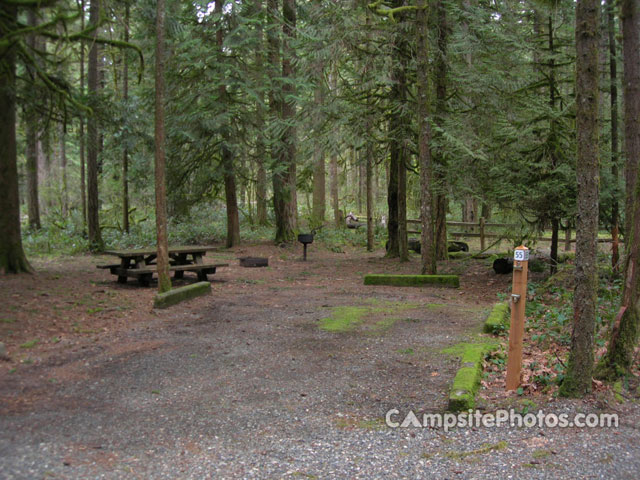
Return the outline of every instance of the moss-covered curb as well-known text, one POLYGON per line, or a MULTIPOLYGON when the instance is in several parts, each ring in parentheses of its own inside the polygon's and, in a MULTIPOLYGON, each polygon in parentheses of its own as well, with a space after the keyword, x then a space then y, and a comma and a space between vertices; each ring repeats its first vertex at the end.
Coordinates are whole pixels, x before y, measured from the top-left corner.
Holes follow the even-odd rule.
POLYGON ((505 302, 495 304, 491 312, 485 321, 483 328, 483 332, 497 335, 507 330, 508 330, 510 321, 510 311, 509 304, 505 302))
POLYGON ((455 288, 459 287, 459 277, 456 275, 398 275, 376 274, 372 274, 364 276, 364 284, 369 285, 409 286, 422 286, 429 285, 455 288))
POLYGON ((171 290, 161 294, 157 294, 154 300, 154 308, 162 309, 196 297, 208 294, 211 292, 211 284, 208 282, 197 282, 197 283, 171 290))
POLYGON ((482 375, 482 363, 485 357, 499 345, 495 342, 488 342, 486 343, 461 343, 444 350, 443 352, 453 354, 461 357, 462 366, 458 371, 454 379, 450 392, 448 408, 450 411, 457 412, 475 408, 475 395, 479 387, 482 375))

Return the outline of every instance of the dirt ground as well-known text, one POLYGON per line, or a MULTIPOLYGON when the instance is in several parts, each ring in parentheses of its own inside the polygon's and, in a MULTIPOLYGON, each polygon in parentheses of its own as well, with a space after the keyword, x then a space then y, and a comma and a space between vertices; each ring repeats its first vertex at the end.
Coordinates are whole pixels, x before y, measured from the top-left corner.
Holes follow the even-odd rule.
MULTIPOLYGON (((418 273, 419 257, 403 264, 383 258, 382 252, 367 253, 354 249, 334 254, 316 243, 309 249, 309 261, 301 262, 301 246, 281 248, 265 244, 209 252, 206 258, 230 263, 211 278, 213 294, 159 312, 150 308, 156 291, 131 281, 121 286, 109 273, 94 267, 111 259, 89 256, 34 259, 37 274, 0 278, 0 340, 6 345, 8 360, 0 361, 0 472, 2 478, 416 478, 553 478, 602 477, 633 478, 640 461, 637 406, 624 406, 624 426, 615 430, 461 429, 448 433, 432 429, 389 429, 383 421, 386 411, 442 412, 446 407, 448 390, 460 362, 441 350, 476 335, 498 292, 507 292, 511 276, 497 276, 484 262, 447 262, 439 270, 461 275, 460 289, 364 287, 363 276, 368 273, 418 273), (366 314, 352 330, 337 332, 322 330, 323 320, 340 308, 357 307, 366 314), (268 256, 269 268, 240 268, 237 256, 268 256)), ((606 407, 592 398, 582 402, 550 402, 544 406, 565 411, 599 411, 606 407)), ((196 281, 188 275, 178 285, 196 281)))

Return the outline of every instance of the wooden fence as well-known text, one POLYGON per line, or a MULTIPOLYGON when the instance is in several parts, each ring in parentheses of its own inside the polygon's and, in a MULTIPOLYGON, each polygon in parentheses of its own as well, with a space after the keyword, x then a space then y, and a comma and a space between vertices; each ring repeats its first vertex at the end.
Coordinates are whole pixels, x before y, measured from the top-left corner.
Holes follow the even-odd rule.
MULTIPOLYGON (((504 235, 498 233, 487 231, 496 228, 515 228, 519 226, 514 224, 486 222, 484 217, 480 217, 478 222, 468 222, 446 221, 448 235, 456 239, 464 237, 480 238, 480 247, 483 251, 486 247, 486 238, 498 238, 504 235), (451 231, 450 227, 457 227, 458 231, 451 231)), ((564 230, 564 247, 565 251, 571 251, 571 243, 575 243, 575 238, 572 238, 572 230, 568 228, 564 230)), ((421 225, 421 220, 406 220, 409 225, 421 225)), ((551 242, 553 238, 541 236, 536 238, 537 241, 546 241, 551 242)), ((612 238, 599 238, 598 243, 608 243, 612 242, 612 238)), ((408 234, 420 234, 421 230, 408 230, 408 234)))

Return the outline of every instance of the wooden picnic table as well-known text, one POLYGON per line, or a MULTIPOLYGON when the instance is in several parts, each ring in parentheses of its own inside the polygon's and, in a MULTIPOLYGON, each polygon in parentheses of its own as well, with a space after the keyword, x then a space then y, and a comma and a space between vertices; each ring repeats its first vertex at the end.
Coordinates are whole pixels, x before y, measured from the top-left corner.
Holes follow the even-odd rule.
MULTIPOLYGON (((148 286, 153 275, 157 270, 156 260, 157 256, 157 250, 153 248, 146 249, 114 250, 105 251, 106 254, 113 255, 120 258, 120 264, 97 265, 102 269, 109 269, 112 274, 117 275, 119 283, 126 283, 128 277, 136 277, 141 285, 148 286)), ((203 258, 207 251, 215 250, 217 247, 205 246, 175 246, 168 249, 170 261, 169 270, 174 272, 174 278, 183 278, 184 272, 189 271, 196 273, 199 281, 207 281, 207 274, 215 274, 217 268, 229 265, 222 263, 205 263, 203 258)))

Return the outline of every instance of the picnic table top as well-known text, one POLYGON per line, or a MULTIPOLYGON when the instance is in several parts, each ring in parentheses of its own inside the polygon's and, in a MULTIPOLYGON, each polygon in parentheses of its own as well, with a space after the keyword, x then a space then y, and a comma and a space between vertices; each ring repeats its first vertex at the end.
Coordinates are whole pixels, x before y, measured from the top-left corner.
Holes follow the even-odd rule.
MULTIPOLYGON (((134 249, 108 250, 103 253, 123 257, 133 257, 151 255, 157 254, 157 248, 143 248, 141 249, 134 249)), ((203 253, 217 249, 217 247, 211 246, 170 246, 168 249, 169 254, 182 254, 203 253)))

